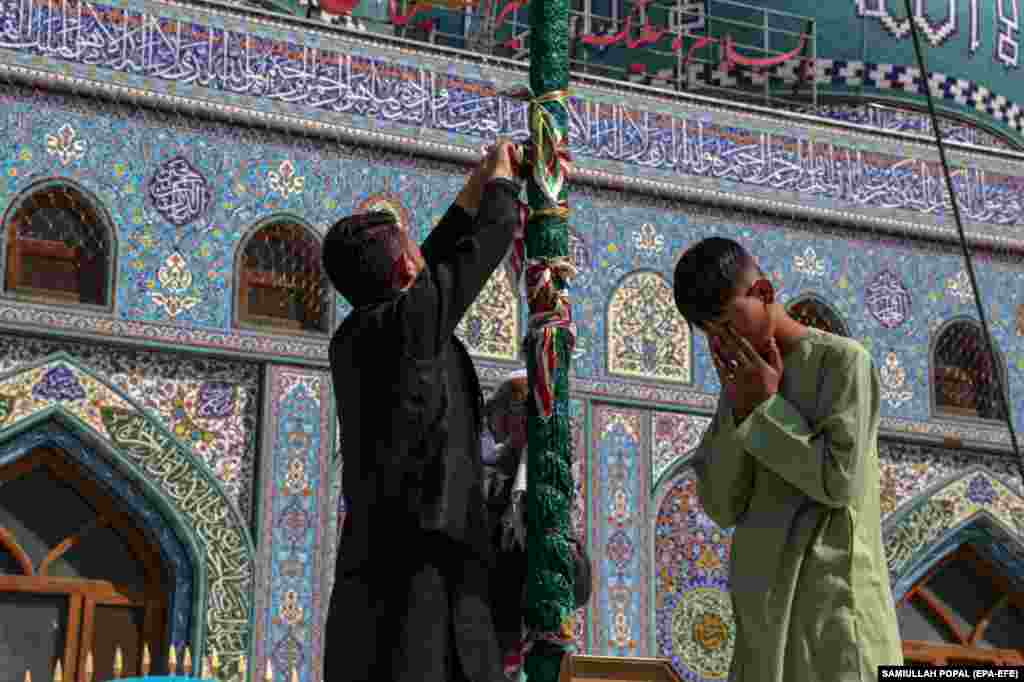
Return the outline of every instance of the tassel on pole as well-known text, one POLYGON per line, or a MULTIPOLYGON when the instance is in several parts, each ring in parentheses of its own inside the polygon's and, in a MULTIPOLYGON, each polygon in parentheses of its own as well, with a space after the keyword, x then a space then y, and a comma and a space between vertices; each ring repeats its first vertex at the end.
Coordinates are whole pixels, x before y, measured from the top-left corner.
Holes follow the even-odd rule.
POLYGON ((115 679, 120 679, 124 671, 124 661, 122 649, 118 646, 115 650, 115 655, 114 659, 113 672, 115 679))
POLYGON ((272 663, 270 658, 268 657, 265 671, 264 680, 266 682, 273 682, 274 678, 273 673, 272 663))
POLYGON ((63 673, 62 664, 60 659, 58 659, 54 669, 53 682, 63 682, 63 673))
POLYGON ((211 656, 210 654, 212 671, 215 678, 218 674, 220 669, 220 662, 219 658, 215 649, 211 649, 211 656))
POLYGON ((168 660, 168 671, 169 675, 176 675, 177 671, 177 653, 176 648, 173 643, 172 643, 169 649, 168 660))
POLYGON ((183 671, 185 676, 191 676, 193 667, 192 658, 190 648, 187 644, 184 651, 183 666, 183 671))
POLYGON ((239 656, 239 679, 243 681, 247 679, 248 664, 246 658, 244 654, 239 656))
POLYGON ((144 643, 143 646, 142 658, 140 671, 142 676, 148 676, 150 672, 152 661, 148 643, 144 643))
POLYGON ((92 651, 90 650, 87 654, 85 664, 85 682, 93 682, 93 678, 95 673, 94 666, 94 660, 92 651))
POLYGON ((206 680, 210 679, 211 675, 211 671, 210 660, 207 656, 202 659, 202 665, 201 669, 200 678, 206 680))
POLYGON ((297 668, 293 666, 291 669, 291 675, 290 682, 300 682, 299 674, 297 668))

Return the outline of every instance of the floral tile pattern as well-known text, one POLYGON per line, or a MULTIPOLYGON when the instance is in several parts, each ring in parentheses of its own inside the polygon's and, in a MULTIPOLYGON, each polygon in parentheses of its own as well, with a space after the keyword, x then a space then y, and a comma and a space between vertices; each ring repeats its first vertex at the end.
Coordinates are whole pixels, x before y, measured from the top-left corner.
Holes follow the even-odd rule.
POLYGON ((637 410, 601 405, 593 408, 592 454, 594 461, 588 492, 590 546, 594 552, 595 589, 590 606, 592 629, 591 652, 598 655, 629 656, 646 656, 649 648, 647 637, 649 623, 647 588, 649 578, 645 547, 649 486, 644 444, 643 412, 637 410))
MULTIPOLYGON (((222 484, 228 496, 244 516, 249 516, 252 503, 252 469, 255 456, 257 402, 259 373, 255 365, 212 358, 192 359, 152 351, 114 350, 95 345, 0 336, 0 374, 26 366, 56 352, 65 352, 128 395, 155 416, 199 457, 222 484)), ((101 384, 88 378, 77 380, 65 370, 54 370, 47 375, 41 368, 13 376, 0 390, 0 395, 19 398, 10 407, 9 420, 16 420, 54 401, 61 403, 100 433, 105 429, 97 404, 118 404, 119 399, 101 384)))
POLYGON ((324 585, 324 562, 330 558, 329 541, 326 536, 331 526, 328 516, 338 513, 331 505, 331 473, 334 441, 330 437, 330 416, 333 412, 330 378, 328 374, 297 368, 275 366, 270 371, 266 401, 267 422, 264 433, 267 438, 261 473, 263 514, 260 524, 259 592, 256 629, 256 665, 258 675, 264 675, 266 662, 271 660, 276 671, 298 670, 301 682, 320 681, 323 621, 329 597, 324 585))
POLYGON ((208 592, 202 608, 205 619, 204 641, 230 662, 228 673, 236 667, 239 656, 248 651, 251 634, 250 612, 254 585, 254 553, 245 522, 209 471, 162 430, 152 415, 137 410, 117 389, 76 365, 65 354, 36 367, 16 368, 0 381, 0 401, 3 405, 0 435, 43 409, 58 407, 77 417, 109 445, 112 451, 147 479, 197 538, 208 579, 208 592))

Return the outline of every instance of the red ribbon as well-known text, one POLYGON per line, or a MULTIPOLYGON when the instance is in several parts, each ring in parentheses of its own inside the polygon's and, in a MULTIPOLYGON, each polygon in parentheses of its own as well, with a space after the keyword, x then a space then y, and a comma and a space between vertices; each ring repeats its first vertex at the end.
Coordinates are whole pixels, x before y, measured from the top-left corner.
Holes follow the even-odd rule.
POLYGON ((507 678, 512 681, 516 681, 521 679, 521 672, 526 658, 532 647, 532 641, 528 640, 522 640, 517 648, 507 653, 504 659, 504 671, 507 678))
POLYGON ((555 274, 565 277, 571 276, 575 269, 566 259, 553 264, 543 261, 535 261, 528 264, 526 271, 527 292, 531 310, 528 341, 534 344, 533 350, 537 371, 534 387, 534 395, 541 418, 549 418, 553 413, 554 404, 553 385, 554 372, 557 368, 558 358, 555 346, 556 333, 559 329, 566 335, 569 349, 575 345, 576 329, 571 316, 571 308, 566 293, 555 288, 555 274))

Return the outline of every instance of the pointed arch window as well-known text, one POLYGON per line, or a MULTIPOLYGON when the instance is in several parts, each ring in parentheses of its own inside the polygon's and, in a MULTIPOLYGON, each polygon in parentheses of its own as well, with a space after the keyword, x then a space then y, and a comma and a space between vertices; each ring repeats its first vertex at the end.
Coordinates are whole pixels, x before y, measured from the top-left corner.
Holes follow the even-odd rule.
POLYGON ((96 682, 113 679, 116 648, 122 650, 123 672, 130 676, 141 672, 144 645, 148 646, 156 670, 162 669, 167 627, 167 593, 173 577, 161 561, 159 549, 91 478, 56 449, 40 448, 0 470, 0 640, 6 644, 6 660, 0 656, 0 678, 21 680, 29 669, 35 679, 50 679, 57 660, 61 661, 66 680, 85 680, 86 661, 91 653, 96 682), (46 510, 41 509, 39 500, 46 500, 46 510))
POLYGON ((671 287, 658 272, 642 270, 626 275, 612 294, 607 309, 607 359, 609 373, 618 376, 688 384, 692 379, 692 334, 688 324, 676 311, 671 287))
POLYGON ((934 405, 937 414, 947 416, 970 417, 989 420, 1005 420, 1002 393, 1002 380, 1006 375, 999 352, 994 359, 988 351, 980 325, 973 320, 964 319, 951 322, 940 331, 933 350, 934 405))
POLYGON ((6 224, 6 268, 5 291, 16 296, 51 303, 70 303, 109 306, 112 300, 114 251, 113 232, 104 212, 81 191, 69 183, 60 182, 46 184, 28 193, 12 210, 6 224))
POLYGON ((837 313, 827 304, 816 296, 804 295, 796 299, 787 306, 790 315, 799 322, 809 327, 841 336, 849 336, 846 326, 837 313))
POLYGON ((236 324, 242 327, 289 332, 326 333, 330 327, 330 300, 328 282, 322 266, 320 242, 311 229, 296 219, 280 218, 269 221, 258 227, 245 245, 239 265, 237 311, 236 324))
POLYGON ((932 568, 907 594, 898 606, 897 611, 906 661, 911 664, 931 666, 987 664, 1024 666, 1024 590, 1012 583, 995 565, 969 544, 965 543, 932 568))

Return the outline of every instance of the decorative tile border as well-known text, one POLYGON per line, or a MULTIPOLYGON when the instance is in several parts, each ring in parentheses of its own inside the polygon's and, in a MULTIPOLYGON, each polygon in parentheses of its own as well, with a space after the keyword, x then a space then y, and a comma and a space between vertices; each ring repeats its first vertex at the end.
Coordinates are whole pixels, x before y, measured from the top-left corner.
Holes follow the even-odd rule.
MULTIPOLYGON (((878 63, 855 60, 819 59, 815 61, 814 79, 818 85, 838 89, 868 87, 884 93, 888 91, 904 92, 925 96, 920 69, 914 66, 878 63)), ((940 101, 945 100, 989 116, 997 123, 1009 129, 1008 134, 1020 135, 1024 129, 1024 111, 1021 104, 993 92, 986 86, 942 73, 931 72, 929 82, 932 95, 940 101)), ((711 69, 710 76, 705 78, 703 64, 688 64, 689 82, 699 82, 721 88, 730 88, 742 84, 752 86, 764 86, 769 78, 780 79, 787 84, 796 84, 800 78, 802 60, 795 59, 759 72, 737 69, 728 72, 720 67, 711 69)), ((666 74, 660 73, 642 79, 657 87, 664 83, 666 74)))
MULTIPOLYGON (((38 332, 41 328, 65 333, 75 339, 132 341, 146 347, 174 347, 193 351, 224 350, 234 357, 266 361, 288 359, 327 368, 327 344, 293 338, 242 334, 113 319, 94 315, 61 311, 17 303, 0 304, 0 328, 38 332)), ((718 399, 714 394, 663 385, 617 379, 590 379, 573 376, 571 380, 574 395, 647 402, 662 406, 693 409, 712 415, 718 399)), ((886 433, 925 436, 935 439, 949 437, 960 438, 965 444, 1010 449, 1009 433, 1004 429, 952 422, 922 422, 883 417, 882 428, 886 433)), ((475 359, 481 380, 496 385, 517 365, 491 363, 475 359)))
MULTIPOLYGON (((178 102, 213 107, 223 114, 256 115, 267 121, 300 123, 321 134, 344 129, 368 145, 390 140, 426 152, 470 153, 495 134, 526 137, 525 105, 497 94, 523 81, 521 73, 466 63, 456 72, 450 63, 425 54, 415 66, 389 48, 311 31, 305 46, 271 27, 271 22, 255 22, 197 8, 184 12, 171 5, 155 2, 75 5, 75 10, 51 10, 33 0, 3 0, 0 51, 22 74, 50 72, 53 79, 72 79, 83 87, 99 78, 115 81, 105 87, 156 99, 169 107, 178 102), (390 61, 371 57, 373 53, 392 53, 390 61)), ((949 237, 946 197, 935 152, 928 144, 904 142, 894 155, 892 138, 793 120, 784 122, 681 100, 670 102, 637 94, 640 109, 608 101, 610 93, 582 86, 570 106, 571 147, 580 160, 580 178, 617 184, 643 170, 628 186, 646 192, 667 191, 706 201, 721 201, 787 211, 949 237), (806 198, 794 203, 793 192, 806 198)), ((1004 228, 1024 222, 1019 164, 1006 164, 989 156, 959 152, 957 178, 963 212, 978 235, 1006 244, 1014 240, 1004 228)), ((966 97, 1011 122, 1020 119, 1020 108, 973 85, 966 96, 958 81, 946 88, 954 99, 966 97)), ((892 66, 877 73, 864 66, 878 82, 913 83, 912 69, 892 66)), ((820 77, 847 67, 822 61, 818 65, 820 77)))
MULTIPOLYGON (((908 590, 926 567, 920 564, 938 549, 944 547, 944 541, 973 521, 983 516, 989 524, 997 523, 996 533, 1009 536, 1011 544, 1024 545, 1024 496, 980 466, 958 471, 953 480, 948 480, 916 498, 912 507, 885 520, 884 531, 887 557, 895 594, 898 599, 908 590)), ((1012 575, 1020 572, 1019 567, 1010 566, 1012 575)))
MULTIPOLYGON (((635 383, 610 379, 594 380, 572 376, 571 380, 572 394, 577 397, 608 401, 620 400, 630 403, 641 403, 653 407, 695 411, 704 416, 713 415, 717 405, 717 395, 659 385, 635 383)), ((1008 431, 1004 428, 993 428, 978 424, 962 423, 945 421, 921 422, 891 418, 882 418, 882 436, 903 437, 925 437, 928 443, 935 443, 947 438, 959 439, 964 447, 985 447, 1003 451, 1010 451, 1010 441, 1008 431)), ((477 361, 478 371, 483 382, 495 385, 510 371, 508 367, 487 366, 477 361)))
POLYGON ((328 365, 327 353, 328 339, 322 341, 299 337, 276 336, 264 333, 249 333, 118 319, 108 316, 8 301, 0 301, 0 328, 16 331, 37 331, 41 329, 72 337, 94 340, 98 337, 106 341, 115 340, 146 346, 187 347, 201 351, 221 351, 236 357, 249 359, 302 361, 324 366, 328 365))
POLYGON ((648 534, 646 526, 650 493, 646 459, 648 436, 645 432, 643 411, 606 405, 594 405, 591 434, 593 464, 587 502, 591 520, 589 526, 596 587, 590 607, 593 636, 590 649, 597 655, 648 656, 648 587, 650 578, 646 547, 648 534))
MULTIPOLYGON (((570 426, 572 442, 572 474, 575 486, 575 494, 571 511, 573 532, 581 542, 588 543, 588 528, 590 521, 587 514, 587 502, 591 488, 588 476, 590 469, 590 461, 588 455, 586 427, 586 404, 580 400, 571 398, 569 402, 570 426)), ((577 653, 584 654, 590 652, 588 641, 590 602, 576 612, 574 641, 577 653)), ((588 545, 587 548, 593 562, 593 548, 588 545)))
POLYGON ((330 527, 328 516, 336 512, 330 506, 333 398, 328 374, 293 367, 271 366, 266 374, 264 441, 261 478, 263 484, 259 568, 257 583, 260 587, 256 612, 255 677, 262 677, 269 659, 277 671, 298 670, 301 682, 319 682, 322 657, 323 613, 327 602, 322 563, 330 556, 326 534, 330 527))
MULTIPOLYGON (((861 104, 827 104, 818 106, 796 107, 795 111, 809 115, 822 117, 886 131, 906 132, 931 138, 935 134, 929 114, 882 106, 876 106, 861 104)), ((977 127, 940 114, 939 127, 944 141, 998 149, 1019 150, 1021 145, 1013 146, 1009 140, 977 127)))
POLYGON ((202 594, 199 613, 193 615, 205 621, 201 642, 192 642, 197 657, 207 650, 216 650, 232 668, 241 655, 250 654, 254 552, 247 527, 213 477, 197 459, 169 435, 166 430, 113 387, 76 364, 68 355, 58 352, 41 365, 20 369, 0 379, 0 433, 21 428, 28 420, 52 410, 68 416, 104 441, 132 475, 142 477, 162 496, 193 534, 202 562, 197 578, 205 581, 196 587, 202 594))

